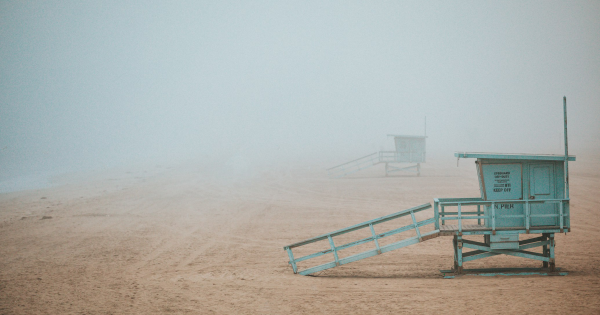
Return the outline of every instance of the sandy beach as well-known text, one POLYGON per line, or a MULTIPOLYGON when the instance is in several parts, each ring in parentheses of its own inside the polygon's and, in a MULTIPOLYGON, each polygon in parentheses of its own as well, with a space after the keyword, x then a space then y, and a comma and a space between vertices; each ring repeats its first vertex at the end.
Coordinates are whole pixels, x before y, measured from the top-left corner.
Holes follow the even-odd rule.
MULTIPOLYGON (((571 195, 572 233, 557 235, 556 264, 568 271, 569 276, 557 277, 529 276, 491 277, 467 276, 444 280, 438 270, 452 268, 452 237, 442 237, 323 272, 311 277, 294 275, 282 246, 327 232, 432 201, 434 197, 477 197, 479 193, 475 171, 471 160, 457 162, 452 159, 423 164, 422 177, 411 176, 385 177, 382 168, 373 168, 346 178, 330 179, 320 166, 273 167, 242 175, 224 171, 224 167, 190 163, 174 167, 155 167, 97 173, 93 175, 57 179, 58 184, 51 188, 0 194, 0 314, 387 314, 395 313, 432 314, 496 313, 557 314, 561 313, 594 314, 600 313, 600 216, 597 195, 600 190, 600 165, 599 158, 579 158, 571 166, 571 195)), ((536 267, 542 263, 507 256, 489 258, 466 264, 467 268, 517 266, 536 267)))

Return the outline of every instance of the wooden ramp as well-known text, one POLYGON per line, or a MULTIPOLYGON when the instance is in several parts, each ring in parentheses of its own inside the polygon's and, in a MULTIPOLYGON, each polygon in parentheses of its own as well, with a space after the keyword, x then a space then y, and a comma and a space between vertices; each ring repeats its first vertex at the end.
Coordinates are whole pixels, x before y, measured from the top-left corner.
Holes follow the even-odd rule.
POLYGON ((415 213, 431 208, 431 204, 427 203, 419 206, 355 225, 299 242, 285 246, 284 247, 288 254, 289 258, 289 262, 295 274, 307 275, 360 260, 431 239, 440 235, 439 230, 435 229, 431 232, 421 233, 420 228, 427 225, 436 223, 436 217, 421 221, 415 220, 415 213), (379 234, 375 233, 373 226, 377 224, 410 215, 413 223, 411 224, 379 234), (355 231, 364 228, 369 228, 372 236, 342 245, 335 246, 333 237, 355 231), (330 245, 330 249, 321 251, 298 258, 294 258, 293 249, 327 239, 330 245), (322 256, 332 253, 333 261, 312 267, 299 271, 296 263, 303 261, 322 256), (339 258, 338 251, 373 241, 375 248, 347 257, 339 258), (389 236, 415 229, 416 236, 407 238, 381 247, 378 240, 389 236))

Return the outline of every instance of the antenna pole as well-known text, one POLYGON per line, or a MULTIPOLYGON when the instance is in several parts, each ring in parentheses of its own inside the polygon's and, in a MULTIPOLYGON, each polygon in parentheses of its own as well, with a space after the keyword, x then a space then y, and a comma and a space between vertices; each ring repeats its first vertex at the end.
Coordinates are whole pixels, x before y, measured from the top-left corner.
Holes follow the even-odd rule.
POLYGON ((565 151, 564 166, 564 170, 565 176, 564 174, 565 186, 565 199, 569 199, 569 183, 568 162, 568 146, 567 125, 567 113, 566 96, 564 96, 563 99, 564 124, 564 137, 565 151))

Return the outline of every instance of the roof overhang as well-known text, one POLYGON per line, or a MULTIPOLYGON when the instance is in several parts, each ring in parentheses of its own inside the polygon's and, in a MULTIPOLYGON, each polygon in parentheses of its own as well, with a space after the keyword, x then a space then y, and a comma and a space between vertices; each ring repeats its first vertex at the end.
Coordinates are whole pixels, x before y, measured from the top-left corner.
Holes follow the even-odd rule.
MULTIPOLYGON (((565 161, 565 155, 545 154, 519 154, 490 153, 468 152, 457 152, 453 155, 458 158, 467 158, 490 159, 496 159, 519 160, 535 160, 558 161, 565 161)), ((568 155, 568 161, 575 161, 576 157, 572 155, 568 155)))

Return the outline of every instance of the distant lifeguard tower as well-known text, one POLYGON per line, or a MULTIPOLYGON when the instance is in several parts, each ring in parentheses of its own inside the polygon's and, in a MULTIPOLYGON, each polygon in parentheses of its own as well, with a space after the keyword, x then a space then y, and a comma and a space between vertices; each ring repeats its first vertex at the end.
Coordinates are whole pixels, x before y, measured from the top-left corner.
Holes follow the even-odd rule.
POLYGON ((416 172, 419 177, 420 173, 420 163, 426 163, 426 140, 427 136, 401 135, 387 135, 394 138, 395 148, 394 156, 391 159, 387 158, 389 154, 385 154, 382 163, 385 163, 386 176, 395 172, 404 171, 411 171, 416 172), (395 165, 399 163, 416 163, 416 165, 401 167, 395 165))
POLYGON ((426 159, 426 129, 425 135, 421 136, 417 135, 397 135, 389 134, 388 137, 394 137, 395 151, 379 151, 352 161, 327 169, 328 172, 331 177, 342 177, 379 164, 385 164, 385 172, 386 176, 400 172, 410 172, 415 173, 420 177, 421 163, 425 163, 426 159), (402 166, 398 164, 406 164, 408 163, 415 164, 408 166, 402 166))

